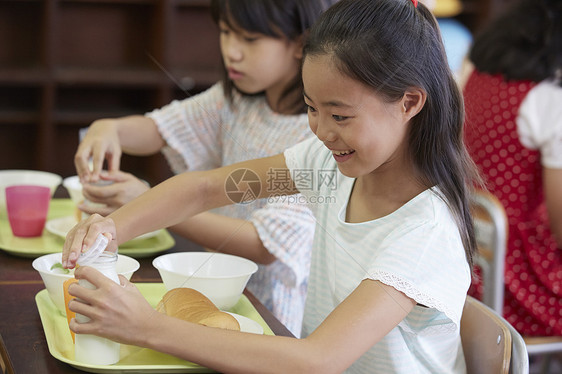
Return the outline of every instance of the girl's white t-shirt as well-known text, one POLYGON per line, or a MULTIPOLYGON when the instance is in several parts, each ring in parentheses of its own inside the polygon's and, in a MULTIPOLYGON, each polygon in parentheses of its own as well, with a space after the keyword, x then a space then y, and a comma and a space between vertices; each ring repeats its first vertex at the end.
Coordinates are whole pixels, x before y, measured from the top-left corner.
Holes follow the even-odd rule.
POLYGON ((307 336, 365 279, 377 280, 406 294, 418 303, 405 319, 380 341, 358 359, 346 372, 353 373, 466 373, 460 335, 460 320, 470 280, 470 272, 457 226, 446 203, 438 196, 439 191, 435 188, 423 192, 394 212, 376 220, 360 223, 345 223, 345 213, 354 180, 340 173, 330 151, 314 136, 284 152, 286 163, 299 190, 309 204, 317 220, 302 335, 307 336))

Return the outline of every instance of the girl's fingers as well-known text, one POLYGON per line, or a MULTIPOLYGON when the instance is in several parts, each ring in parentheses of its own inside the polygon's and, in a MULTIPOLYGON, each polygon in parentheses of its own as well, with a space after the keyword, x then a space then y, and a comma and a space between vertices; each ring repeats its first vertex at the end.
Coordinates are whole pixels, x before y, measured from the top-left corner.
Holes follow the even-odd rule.
POLYGON ((98 214, 104 216, 106 216, 110 214, 117 209, 116 207, 108 206, 93 206, 89 204, 81 204, 80 206, 79 204, 79 209, 83 212, 87 214, 98 214))
POLYGON ((87 225, 87 231, 84 237, 81 249, 82 252, 89 250, 96 241, 99 234, 104 234, 108 239, 110 243, 113 238, 112 229, 110 223, 112 223, 112 220, 108 218, 105 218, 98 214, 93 214, 86 220, 85 224, 87 225))
POLYGON ((96 324, 96 319, 92 317, 95 312, 95 308, 88 304, 79 300, 74 299, 69 302, 69 309, 74 312, 85 316, 91 319, 89 321, 80 323, 76 321, 76 318, 74 318, 70 321, 69 326, 72 331, 79 334, 86 333, 90 333, 94 331, 94 324, 96 324))
POLYGON ((122 274, 118 274, 119 279, 120 283, 120 285, 124 288, 130 287, 133 286, 134 288, 133 283, 132 283, 124 276, 122 274))
POLYGON ((83 229, 79 229, 75 227, 67 234, 63 248, 62 260, 62 264, 64 268, 73 268, 76 266, 76 262, 81 252, 82 246, 83 233, 83 229))
POLYGON ((98 288, 88 289, 74 283, 69 287, 68 292, 75 297, 69 304, 69 309, 74 312, 88 317, 91 321, 79 324, 75 319, 70 321, 69 326, 74 333, 93 334, 123 343, 137 345, 146 338, 140 335, 147 322, 161 315, 147 301, 134 284, 130 282, 123 276, 119 277, 120 285, 104 276, 94 268, 86 266, 76 269, 75 276, 79 279, 85 279, 98 288))
POLYGON ((103 200, 114 197, 117 193, 121 192, 119 190, 121 187, 114 183, 109 185, 99 186, 88 184, 84 185, 83 189, 83 193, 86 198, 91 201, 98 202, 103 202, 103 200), (96 199, 101 201, 95 201, 96 199))
POLYGON ((108 238, 111 245, 110 249, 115 247, 115 243, 112 243, 114 228, 113 222, 111 219, 107 219, 97 214, 93 214, 87 219, 78 223, 68 234, 63 247, 62 264, 64 268, 73 268, 76 266, 76 262, 80 254, 90 249, 95 242, 99 234, 102 233, 108 238))
POLYGON ((86 141, 87 137, 83 142, 80 143, 74 157, 74 163, 79 177, 81 181, 88 181, 90 178, 90 172, 89 161, 92 155, 93 151, 92 146, 92 142, 86 141))
POLYGON ((94 149, 92 156, 92 158, 93 170, 91 170, 90 175, 88 182, 97 182, 99 178, 99 175, 102 169, 104 160, 105 154, 104 152, 99 150, 100 149, 94 149))
POLYGON ((90 172, 88 164, 89 155, 89 151, 87 152, 86 152, 79 150, 75 156, 75 167, 77 171, 77 173, 81 180, 84 180, 89 179, 89 174, 90 172))
MULTIPOLYGON (((104 288, 115 283, 110 279, 105 276, 97 270, 89 266, 82 266, 75 270, 75 278, 79 280, 82 279, 86 280, 90 283, 97 288, 104 288)), ((69 293, 73 296, 75 296, 87 301, 93 297, 93 290, 82 287, 76 284, 72 284, 69 288, 69 293)))
POLYGON ((112 153, 108 160, 108 170, 111 171, 118 171, 120 168, 120 159, 121 155, 116 152, 112 153))
POLYGON ((105 180, 109 180, 115 182, 124 182, 128 181, 132 179, 137 179, 132 174, 118 170, 114 170, 116 171, 111 171, 107 173, 102 173, 100 176, 105 180))

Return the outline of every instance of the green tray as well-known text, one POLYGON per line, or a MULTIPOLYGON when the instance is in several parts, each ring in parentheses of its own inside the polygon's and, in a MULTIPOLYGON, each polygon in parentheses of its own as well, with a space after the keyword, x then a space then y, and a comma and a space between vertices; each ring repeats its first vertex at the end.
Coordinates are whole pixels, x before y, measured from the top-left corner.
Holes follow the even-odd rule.
MULTIPOLYGON (((94 373, 198 373, 215 372, 207 368, 163 353, 149 349, 126 345, 121 345, 120 361, 112 365, 95 365, 83 364, 74 360, 74 347, 66 317, 61 314, 49 297, 47 290, 42 290, 36 296, 36 302, 51 355, 57 359, 81 370, 94 373)), ((248 318, 262 327, 265 335, 275 335, 245 295, 242 295, 239 301, 229 312, 248 318)), ((166 289, 162 283, 136 283, 137 287, 151 305, 155 306, 165 293, 166 289)))
MULTIPOLYGON (((0 249, 17 256, 35 258, 45 254, 62 252, 64 240, 60 235, 53 234, 44 229, 42 236, 33 238, 22 238, 13 236, 9 223, 5 216, 0 219, 0 249)), ((119 248, 119 253, 136 258, 147 257, 166 250, 174 246, 175 242, 173 238, 167 230, 159 230, 156 236, 144 239, 136 239, 122 244, 119 248)), ((49 207, 48 220, 49 220, 75 215, 75 204, 69 199, 52 199, 49 207)))

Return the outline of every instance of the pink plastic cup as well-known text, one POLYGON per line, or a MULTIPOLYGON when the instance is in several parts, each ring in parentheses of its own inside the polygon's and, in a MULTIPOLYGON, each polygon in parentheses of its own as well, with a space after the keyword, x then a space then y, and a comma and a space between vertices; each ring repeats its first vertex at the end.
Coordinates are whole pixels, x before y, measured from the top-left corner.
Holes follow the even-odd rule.
POLYGON ((41 236, 46 221, 51 195, 51 191, 49 187, 34 185, 15 185, 6 187, 6 205, 9 222, 14 236, 21 237, 32 237, 41 236))

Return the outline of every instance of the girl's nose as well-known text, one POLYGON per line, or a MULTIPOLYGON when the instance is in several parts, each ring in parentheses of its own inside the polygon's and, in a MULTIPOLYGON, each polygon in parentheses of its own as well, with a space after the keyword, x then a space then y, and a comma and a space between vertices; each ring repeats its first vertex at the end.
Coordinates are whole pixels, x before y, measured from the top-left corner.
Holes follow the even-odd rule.
POLYGON ((243 55, 241 46, 238 42, 234 36, 229 36, 222 41, 222 45, 223 53, 224 57, 231 61, 238 61, 242 59, 243 55))
POLYGON ((337 135, 333 130, 331 126, 325 122, 318 119, 314 125, 315 126, 311 126, 313 131, 316 135, 318 139, 324 142, 332 142, 336 140, 337 139, 337 135))

